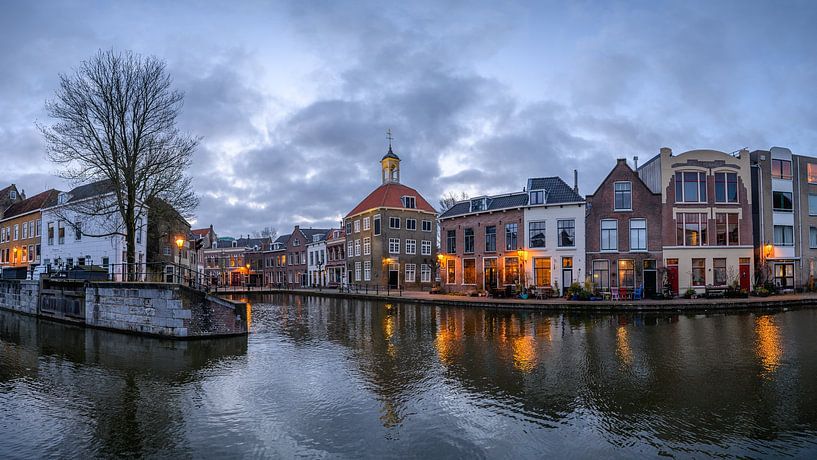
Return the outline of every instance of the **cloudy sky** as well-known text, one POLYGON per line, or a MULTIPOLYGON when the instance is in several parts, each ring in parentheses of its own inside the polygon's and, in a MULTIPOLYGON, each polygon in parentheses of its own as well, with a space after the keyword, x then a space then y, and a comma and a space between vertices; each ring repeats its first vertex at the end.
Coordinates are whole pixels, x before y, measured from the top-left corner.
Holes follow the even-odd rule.
POLYGON ((176 87, 187 95, 180 123, 184 130, 203 137, 192 172, 201 201, 196 218, 198 227, 213 223, 220 235, 246 234, 269 226, 288 233, 294 223, 316 227, 333 225, 379 183, 379 161, 387 147, 385 130, 393 130, 395 151, 403 159, 402 180, 435 204, 446 191, 487 194, 520 190, 529 176, 559 175, 570 183, 574 167, 579 170, 580 192, 591 193, 618 157, 649 159, 664 145, 678 152, 704 147, 727 151, 785 146, 800 154, 817 154, 817 2, 544 2, 436 2, 184 2, 4 2, 0 8, 0 160, 3 182, 13 182, 31 194, 49 187, 69 187, 54 176, 34 122, 48 122, 43 103, 54 94, 60 72, 67 72, 100 49, 131 50, 165 59, 176 87))

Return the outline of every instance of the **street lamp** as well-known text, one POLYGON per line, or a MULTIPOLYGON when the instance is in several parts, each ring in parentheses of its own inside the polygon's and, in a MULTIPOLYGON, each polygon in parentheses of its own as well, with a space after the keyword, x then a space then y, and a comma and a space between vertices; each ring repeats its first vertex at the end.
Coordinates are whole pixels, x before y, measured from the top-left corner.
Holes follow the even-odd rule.
POLYGON ((181 283, 181 279, 182 275, 181 268, 181 261, 182 249, 185 242, 183 238, 181 237, 177 237, 176 242, 176 244, 178 248, 178 281, 180 285, 181 283))

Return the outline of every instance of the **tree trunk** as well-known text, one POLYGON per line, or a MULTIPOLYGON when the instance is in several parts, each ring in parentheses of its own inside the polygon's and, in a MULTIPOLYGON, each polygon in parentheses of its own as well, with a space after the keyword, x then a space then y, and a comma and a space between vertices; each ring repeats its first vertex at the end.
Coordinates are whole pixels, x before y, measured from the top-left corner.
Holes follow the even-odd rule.
POLYGON ((138 279, 136 275, 138 270, 136 263, 135 253, 136 253, 135 247, 137 224, 134 214, 134 202, 130 198, 126 208, 126 246, 127 278, 128 281, 137 281, 138 279))

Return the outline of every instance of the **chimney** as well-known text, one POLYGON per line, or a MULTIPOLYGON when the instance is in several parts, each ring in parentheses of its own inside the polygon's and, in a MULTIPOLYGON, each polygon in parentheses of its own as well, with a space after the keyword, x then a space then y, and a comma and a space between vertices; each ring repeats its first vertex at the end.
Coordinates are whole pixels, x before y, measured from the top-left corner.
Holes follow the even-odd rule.
POLYGON ((634 162, 635 168, 633 169, 637 170, 638 168, 638 159, 639 159, 637 155, 635 156, 634 157, 634 162))
POLYGON ((574 186, 573 188, 574 192, 578 193, 578 174, 577 169, 574 169, 573 174, 574 172, 574 186))

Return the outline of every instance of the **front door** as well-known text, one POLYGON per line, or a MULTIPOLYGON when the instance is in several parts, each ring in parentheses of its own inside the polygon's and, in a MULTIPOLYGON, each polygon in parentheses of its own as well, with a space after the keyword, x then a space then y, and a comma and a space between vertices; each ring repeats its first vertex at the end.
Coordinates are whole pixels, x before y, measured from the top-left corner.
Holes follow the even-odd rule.
POLYGON ((561 278, 562 290, 561 295, 565 295, 567 289, 573 282, 573 257, 563 257, 562 260, 562 280, 561 278))
POLYGON ((643 260, 643 280, 644 298, 652 298, 656 294, 657 288, 657 271, 656 260, 643 260))
POLYGON ((395 264, 389 264, 389 287, 394 289, 398 288, 399 284, 399 269, 399 265, 395 264))
POLYGON ((678 259, 667 259, 667 282, 671 291, 671 295, 678 296, 678 259))
POLYGON ((740 288, 748 292, 750 288, 750 258, 740 258, 739 260, 740 288))
POLYGON ((496 259, 492 258, 487 258, 483 260, 484 268, 484 287, 486 291, 491 291, 496 288, 497 284, 497 263, 496 259))

